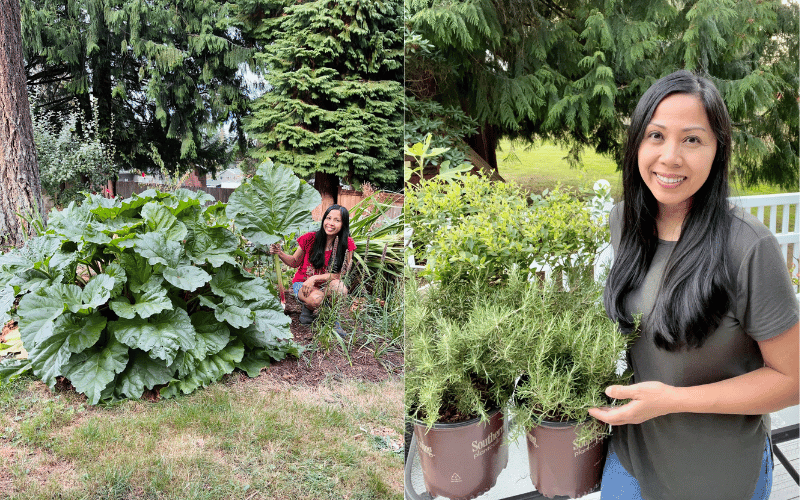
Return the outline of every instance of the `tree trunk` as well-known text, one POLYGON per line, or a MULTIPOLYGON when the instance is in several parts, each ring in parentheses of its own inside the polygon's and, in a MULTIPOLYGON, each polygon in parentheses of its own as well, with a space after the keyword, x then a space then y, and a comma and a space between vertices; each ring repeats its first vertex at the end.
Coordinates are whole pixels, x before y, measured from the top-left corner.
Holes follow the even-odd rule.
POLYGON ((19 0, 0 0, 0 244, 5 245, 21 246, 27 235, 33 236, 35 231, 16 214, 28 215, 41 214, 44 219, 38 164, 33 139, 33 130, 27 93, 22 51, 20 5, 19 0))
POLYGON ((491 125, 485 124, 480 126, 477 134, 467 138, 468 145, 482 158, 483 158, 494 171, 498 172, 498 167, 496 155, 496 151, 498 140, 496 129, 491 125))
POLYGON ((339 180, 336 175, 317 171, 315 174, 315 182, 314 186, 320 194, 322 198, 322 205, 323 211, 333 204, 337 204, 338 200, 338 192, 339 180))
POLYGON ((91 57, 90 64, 93 73, 92 84, 92 94, 97 99, 96 106, 98 129, 94 131, 104 144, 111 144, 112 89, 113 85, 111 74, 111 62, 110 58, 111 50, 107 44, 110 36, 104 15, 105 2, 97 0, 91 3, 91 14, 95 19, 98 33, 96 42, 99 48, 91 57))

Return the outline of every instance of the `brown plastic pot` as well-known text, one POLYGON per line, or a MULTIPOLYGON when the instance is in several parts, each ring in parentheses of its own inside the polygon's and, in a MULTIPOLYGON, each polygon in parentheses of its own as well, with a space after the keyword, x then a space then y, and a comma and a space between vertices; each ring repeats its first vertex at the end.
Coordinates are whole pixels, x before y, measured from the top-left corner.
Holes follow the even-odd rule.
POLYGON ((577 436, 577 430, 584 424, 573 421, 567 422, 545 422, 527 431, 526 437, 531 481, 536 489, 543 495, 551 498, 558 495, 576 498, 588 494, 600 485, 605 456, 604 441, 600 439, 580 448, 575 447, 573 443, 577 436))
POLYGON ((433 496, 441 496, 456 500, 466 500, 474 498, 487 491, 495 485, 497 478, 508 462, 508 447, 504 440, 508 430, 508 425, 499 409, 490 413, 489 423, 482 423, 478 417, 464 422, 449 424, 436 424, 430 429, 423 423, 416 419, 414 427, 422 472, 426 489, 433 496))

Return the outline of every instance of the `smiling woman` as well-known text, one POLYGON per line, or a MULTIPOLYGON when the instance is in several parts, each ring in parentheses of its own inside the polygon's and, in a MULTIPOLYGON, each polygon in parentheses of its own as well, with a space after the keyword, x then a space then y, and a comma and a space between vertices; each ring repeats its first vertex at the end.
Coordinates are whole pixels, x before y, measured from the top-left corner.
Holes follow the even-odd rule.
POLYGON ((690 94, 672 94, 662 100, 654 112, 638 151, 638 161, 639 173, 647 187, 658 202, 660 216, 659 238, 667 240, 678 240, 680 225, 667 223, 680 221, 688 211, 693 197, 707 180, 717 151, 717 142, 700 99, 690 94), (674 212, 674 217, 662 216, 674 212))
MULTIPOLYGON (((314 320, 313 312, 320 307, 326 298, 334 294, 346 295, 349 291, 341 279, 351 264, 353 252, 356 248, 355 242, 349 235, 349 211, 340 205, 331 205, 324 214, 319 231, 307 233, 298 238, 298 248, 292 256, 282 251, 280 243, 270 245, 270 254, 277 254, 286 265, 299 268, 293 280, 293 291, 302 305, 300 323, 309 324, 314 320)), ((344 336, 345 332, 337 322, 333 327, 340 336, 344 336)))
POLYGON ((686 499, 753 500, 769 498, 772 472, 769 449, 769 413, 798 403, 798 307, 778 244, 771 232, 750 214, 731 207, 728 201, 728 168, 731 146, 730 118, 719 93, 708 79, 680 70, 657 81, 641 98, 632 116, 623 168, 624 203, 613 208, 610 221, 612 242, 616 255, 606 286, 605 303, 609 316, 623 327, 632 331, 634 315, 643 314, 639 334, 627 356, 635 377, 631 386, 610 386, 606 395, 631 402, 612 409, 591 409, 591 416, 615 426, 602 484, 602 499, 686 499))

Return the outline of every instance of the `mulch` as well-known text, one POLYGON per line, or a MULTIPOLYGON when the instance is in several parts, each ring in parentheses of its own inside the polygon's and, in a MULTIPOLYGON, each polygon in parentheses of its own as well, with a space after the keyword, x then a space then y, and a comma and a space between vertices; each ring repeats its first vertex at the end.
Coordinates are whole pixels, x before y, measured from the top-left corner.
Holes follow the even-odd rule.
POLYGON ((326 350, 319 346, 314 339, 313 325, 304 325, 299 322, 300 306, 296 299, 287 295, 285 312, 292 319, 291 328, 295 341, 306 348, 299 358, 289 357, 263 370, 262 375, 279 381, 310 386, 315 386, 327 381, 357 380, 367 382, 381 382, 393 376, 401 376, 403 371, 403 354, 399 349, 389 350, 376 359, 373 346, 364 342, 364 331, 357 328, 352 341, 348 343, 349 360, 338 344, 331 343, 330 347, 326 350))

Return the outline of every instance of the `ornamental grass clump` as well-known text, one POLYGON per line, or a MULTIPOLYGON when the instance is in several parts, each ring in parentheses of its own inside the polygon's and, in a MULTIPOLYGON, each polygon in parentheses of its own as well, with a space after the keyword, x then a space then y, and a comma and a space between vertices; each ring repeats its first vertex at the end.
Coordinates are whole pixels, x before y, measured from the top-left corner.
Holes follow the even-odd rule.
MULTIPOLYGON (((519 328, 512 329, 503 337, 504 343, 501 349, 507 362, 519 370, 519 379, 516 387, 511 411, 519 432, 548 421, 564 422, 568 421, 583 422, 589 419, 588 408, 615 404, 603 393, 606 387, 617 384, 628 384, 631 372, 618 370, 618 361, 623 358, 634 336, 620 332, 617 326, 608 319, 601 301, 602 289, 591 279, 575 281, 566 290, 562 283, 537 279, 522 285, 515 281, 525 302, 519 328)), ((581 446, 600 438, 608 432, 608 426, 591 418, 590 425, 582 427, 576 445, 581 446)))

